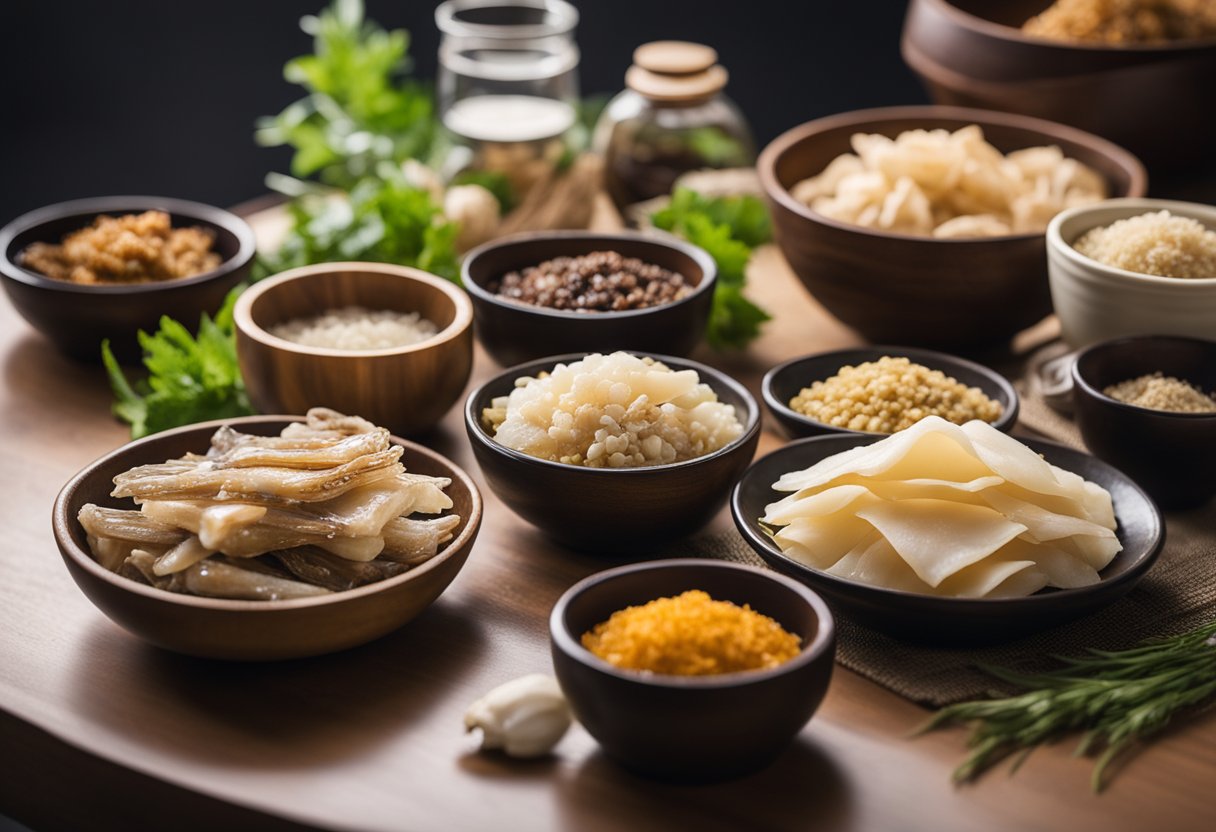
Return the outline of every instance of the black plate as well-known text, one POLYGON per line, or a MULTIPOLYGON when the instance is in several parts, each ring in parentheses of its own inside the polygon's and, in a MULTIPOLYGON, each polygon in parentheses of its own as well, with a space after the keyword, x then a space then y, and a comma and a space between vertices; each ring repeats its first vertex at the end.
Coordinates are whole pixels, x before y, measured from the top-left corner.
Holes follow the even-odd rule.
POLYGON ((840 578, 788 558, 765 534, 759 521, 767 505, 784 496, 771 488, 782 474, 806 468, 838 452, 879 441, 880 436, 834 435, 795 441, 753 463, 732 491, 731 513, 743 537, 771 567, 805 583, 823 595, 836 614, 905 640, 946 644, 978 644, 1011 639, 1093 613, 1127 593, 1154 563, 1165 540, 1162 514, 1149 496, 1123 473, 1092 456, 1048 441, 1021 440, 1052 464, 1097 483, 1111 492, 1118 527, 1116 533, 1124 548, 1100 574, 1101 582, 1087 587, 1063 590, 1044 590, 1028 597, 979 599, 945 598, 885 589, 840 578))
POLYGON ((1003 411, 993 426, 1008 433, 1016 423, 1019 409, 1019 398, 1012 384, 998 373, 983 365, 941 352, 900 346, 872 346, 808 355, 788 361, 771 369, 762 381, 762 396, 767 407, 788 435, 794 438, 834 434, 877 436, 870 432, 855 431, 826 424, 806 416, 789 407, 790 400, 806 387, 835 375, 842 367, 875 361, 885 356, 903 357, 934 370, 938 370, 970 387, 977 387, 989 398, 999 402, 1003 411))

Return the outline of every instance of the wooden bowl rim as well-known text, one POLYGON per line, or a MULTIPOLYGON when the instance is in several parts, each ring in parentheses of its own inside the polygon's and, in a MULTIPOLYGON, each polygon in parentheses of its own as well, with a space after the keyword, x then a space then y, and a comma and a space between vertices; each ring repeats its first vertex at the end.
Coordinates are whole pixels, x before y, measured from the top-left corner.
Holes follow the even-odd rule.
MULTIPOLYGON (((419 269, 392 264, 352 261, 319 264, 295 268, 257 282, 244 291, 237 300, 233 314, 237 330, 252 340, 271 350, 306 356, 334 358, 366 358, 398 356, 427 351, 457 339, 472 325, 473 317, 472 305, 466 293, 450 281, 419 269), (252 311, 253 303, 263 295, 278 290, 283 286, 294 281, 337 272, 384 275, 408 279, 439 291, 453 303, 455 310, 452 322, 433 336, 415 343, 398 347, 354 350, 308 346, 275 336, 254 321, 252 311)), ((328 310, 317 310, 315 314, 321 314, 328 310)))
MULTIPOLYGON (((946 367, 954 366, 965 368, 986 378, 996 386, 1008 402, 1002 402, 1002 415, 990 425, 1007 433, 1016 422, 1020 409, 1020 398, 1013 384, 1001 374, 982 364, 944 352, 922 348, 875 345, 813 353, 793 358, 771 368, 762 378, 761 393, 766 405, 783 416, 830 433, 885 437, 891 434, 852 430, 829 425, 795 411, 777 397, 772 388, 773 380, 782 372, 802 362, 840 357, 842 361, 854 353, 874 353, 872 358, 850 358, 851 361, 875 361, 884 356, 908 358, 916 363, 931 359, 946 367)), ((811 382, 824 379, 810 379, 811 382)))
MULTIPOLYGON (((1168 291, 1185 292, 1209 292, 1216 288, 1216 278, 1178 278, 1144 274, 1108 265, 1078 252, 1070 241, 1065 243, 1061 229, 1064 224, 1097 210, 1126 209, 1126 215, 1110 220, 1106 224, 1152 212, 1167 210, 1177 216, 1199 219, 1209 230, 1216 231, 1216 206, 1193 202, 1135 197, 1109 199, 1088 205, 1071 208, 1059 213, 1050 221, 1046 233, 1049 248, 1074 265, 1092 273, 1097 273, 1116 282, 1145 286, 1169 287, 1168 291)), ((1100 227, 1095 224, 1081 233, 1100 227)))
POLYGON ((990 20, 968 12, 945 0, 918 0, 933 7, 962 28, 974 31, 1000 40, 1031 45, 1042 48, 1102 53, 1115 52, 1168 53, 1216 47, 1216 38, 1197 38, 1168 41, 1161 43, 1141 43, 1122 45, 1076 41, 1062 41, 1024 33, 1018 28, 990 20))
POLYGON ((80 198, 57 203, 28 212, 16 218, 0 229, 0 272, 4 277, 34 287, 84 295, 115 295, 126 296, 175 290, 223 278, 248 265, 256 254, 256 240, 252 228, 240 217, 224 209, 202 203, 174 198, 142 195, 80 198), (158 210, 223 228, 237 239, 238 251, 212 270, 189 277, 130 284, 82 284, 53 278, 25 268, 8 256, 8 249, 16 237, 42 225, 78 214, 113 214, 149 211, 158 210))
POLYGON ((1147 171, 1137 157, 1125 149, 1097 135, 1055 122, 1023 115, 983 109, 940 105, 910 105, 857 110, 827 116, 790 128, 767 145, 759 156, 756 168, 768 198, 804 220, 861 236, 903 241, 911 245, 949 245, 962 247, 998 244, 1015 244, 1043 237, 1045 232, 1025 233, 986 237, 945 239, 892 232, 850 224, 821 215, 794 198, 778 180, 775 171, 778 160, 790 149, 829 130, 877 122, 931 120, 957 121, 982 127, 995 126, 1040 133, 1046 145, 1061 140, 1084 146, 1108 159, 1127 172, 1129 179, 1127 198, 1141 197, 1147 190, 1147 171))
POLYGON ((559 363, 566 364, 579 360, 593 353, 579 352, 548 357, 522 363, 503 370, 470 392, 465 403, 466 431, 477 444, 515 463, 594 477, 629 476, 639 477, 706 464, 734 452, 748 443, 759 434, 762 420, 758 403, 746 387, 725 373, 689 359, 641 351, 623 350, 634 356, 652 358, 675 369, 692 369, 697 371, 700 381, 713 389, 727 387, 737 394, 747 406, 747 419, 743 423, 743 432, 735 439, 715 451, 692 459, 658 465, 621 468, 594 468, 542 459, 502 445, 489 434, 481 423, 481 414, 473 411, 486 389, 508 378, 513 380, 522 376, 524 369, 542 364, 551 368, 559 363))
POLYGON ((697 558, 673 558, 629 564, 596 572, 568 588, 554 605, 549 617, 551 642, 566 656, 596 672, 645 687, 700 690, 742 687, 792 673, 822 660, 835 642, 835 622, 828 606, 818 593, 798 581, 768 569, 746 564, 697 558), (772 668, 700 676, 648 673, 619 668, 591 653, 566 626, 565 613, 572 602, 590 589, 635 573, 663 570, 673 568, 715 570, 727 570, 751 574, 780 585, 793 593, 812 610, 817 622, 815 637, 802 647, 794 658, 772 668))
POLYGON ((405 584, 433 570, 465 549, 476 534, 482 518, 483 502, 476 484, 462 468, 438 452, 396 436, 391 437, 392 442, 403 447, 409 453, 421 455, 452 469, 452 482, 468 492, 471 508, 469 516, 462 519, 462 531, 425 563, 390 578, 322 596, 272 601, 226 599, 173 593, 142 584, 107 570, 77 544, 69 532, 70 524, 80 522, 68 513, 68 504, 83 483, 95 477, 97 468, 118 456, 136 451, 155 440, 169 436, 196 433, 205 438, 221 426, 271 425, 303 421, 304 417, 288 415, 260 415, 202 422, 165 431, 125 444, 92 461, 69 480, 57 495, 52 512, 53 533, 61 551, 92 576, 120 590, 142 596, 154 602, 222 612, 250 612, 266 614, 356 601, 405 584))
POLYGON ((568 320, 591 321, 603 321, 636 318, 659 313, 690 303, 713 288, 718 278, 716 262, 705 250, 671 235, 661 237, 655 234, 635 231, 624 231, 599 233, 577 230, 524 232, 492 240, 476 247, 467 253, 461 267, 462 282, 467 292, 483 302, 521 313, 568 320), (508 300, 488 290, 470 276, 472 265, 479 257, 500 249, 533 242, 582 240, 627 241, 676 251, 688 256, 699 265, 703 278, 686 297, 647 308, 618 311, 584 312, 556 309, 508 300))
MULTIPOLYGON (((1199 423, 1210 422, 1216 425, 1216 413, 1193 413, 1156 410, 1139 406, 1110 397, 1084 377, 1082 363, 1095 354, 1146 342, 1181 342, 1197 345, 1209 351, 1216 364, 1216 341, 1196 337, 1167 335, 1134 335, 1119 337, 1094 344, 1081 350, 1071 363, 1070 373, 1075 387, 1094 400, 1108 407, 1143 417, 1153 417, 1199 423)), ((1170 372, 1162 367, 1163 372, 1170 372)))
POLYGON ((1089 457, 1107 470, 1110 479, 1130 487, 1148 510, 1156 528, 1148 550, 1137 553, 1134 561, 1122 572, 1088 586, 1068 589, 1056 589, 1020 597, 976 598, 931 595, 887 588, 840 577, 790 558, 756 529, 758 518, 743 518, 740 500, 744 485, 759 463, 771 457, 811 443, 838 442, 851 438, 856 443, 870 444, 882 438, 876 435, 846 434, 831 434, 796 440, 776 449, 752 464, 732 489, 729 503, 735 525, 747 543, 763 557, 780 562, 799 573, 812 573, 814 577, 852 592, 895 602, 938 605, 961 614, 1002 608, 1009 614, 1020 608, 1050 607, 1071 598, 1082 597, 1105 588, 1137 581, 1153 565, 1163 548, 1165 540, 1165 519, 1155 501, 1132 479, 1108 463, 1083 451, 1047 440, 1023 438, 1024 443, 1037 452, 1063 452, 1089 457))

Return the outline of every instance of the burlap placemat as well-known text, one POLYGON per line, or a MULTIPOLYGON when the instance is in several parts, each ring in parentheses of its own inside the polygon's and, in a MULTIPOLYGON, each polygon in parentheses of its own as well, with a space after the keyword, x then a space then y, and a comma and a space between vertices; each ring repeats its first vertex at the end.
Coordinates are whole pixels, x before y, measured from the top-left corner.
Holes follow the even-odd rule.
MULTIPOLYGON (((977 665, 988 664, 1028 671, 1051 668, 1053 655, 1077 655, 1087 648, 1122 649, 1146 638, 1168 636, 1191 630, 1216 616, 1216 500, 1201 509, 1166 514, 1167 542, 1156 564, 1133 591, 1104 610, 1080 620, 1013 642, 982 648, 947 649, 908 644, 837 615, 838 639, 837 662, 911 700, 935 706, 981 697, 991 691, 1008 692, 1008 688, 978 669, 977 665)), ((1031 356, 1022 377, 1016 383, 1023 398, 1019 426, 1058 442, 1082 448, 1079 435, 1071 421, 1045 404, 1031 376, 1035 367, 1064 351, 1057 346, 1049 346, 1031 356)), ((701 556, 763 566, 763 562, 736 532, 694 538, 693 547, 701 556)))

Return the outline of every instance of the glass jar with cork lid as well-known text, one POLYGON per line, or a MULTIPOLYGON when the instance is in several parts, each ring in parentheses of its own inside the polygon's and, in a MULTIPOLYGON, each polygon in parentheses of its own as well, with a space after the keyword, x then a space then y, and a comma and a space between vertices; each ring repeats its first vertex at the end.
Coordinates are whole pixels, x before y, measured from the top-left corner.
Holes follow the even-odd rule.
POLYGON ((605 187, 619 209, 669 193, 677 179, 689 171, 753 166, 755 159, 754 141, 740 110, 722 93, 729 76, 712 47, 680 41, 656 41, 638 47, 625 77, 626 89, 607 104, 595 130, 594 147, 605 159, 605 187))

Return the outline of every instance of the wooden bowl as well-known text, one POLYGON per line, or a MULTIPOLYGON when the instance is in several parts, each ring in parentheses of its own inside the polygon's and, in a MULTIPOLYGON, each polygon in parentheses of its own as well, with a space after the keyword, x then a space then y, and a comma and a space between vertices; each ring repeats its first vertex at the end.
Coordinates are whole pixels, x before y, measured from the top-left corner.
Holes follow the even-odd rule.
POLYGON ((249 276, 256 243, 251 229, 241 218, 221 209, 195 202, 151 196, 119 196, 76 200, 53 205, 19 216, 0 231, 0 278, 15 309, 62 352, 77 360, 100 362, 102 340, 108 338, 118 360, 129 363, 139 360, 141 350, 136 337, 137 331, 155 332, 162 316, 168 316, 194 330, 202 313, 216 313, 229 291, 249 276), (100 214, 118 216, 158 209, 169 214, 173 227, 198 226, 214 232, 214 250, 223 258, 219 268, 190 278, 126 285, 83 285, 48 277, 17 264, 19 256, 32 242, 58 243, 67 235, 91 225, 100 214))
POLYGON ((883 588, 842 578, 798 562, 781 551, 759 523, 766 506, 783 495, 771 487, 786 472, 804 469, 832 455, 883 439, 873 435, 830 435, 795 441, 756 461, 741 478, 731 495, 731 509, 735 524, 748 544, 772 567, 800 581, 824 595, 836 614, 907 641, 946 645, 986 644, 1017 638, 1093 613, 1127 593, 1155 562, 1164 542, 1164 520, 1152 499, 1126 475, 1093 456, 1046 441, 1023 440, 1052 464, 1075 473, 1111 491, 1118 526, 1116 533, 1124 548, 1100 574, 1101 582, 1082 588, 1044 591, 1026 597, 973 599, 932 596, 883 588))
POLYGON ((466 294, 450 282, 413 268, 377 263, 334 263, 294 269, 254 285, 239 297, 234 313, 240 366, 251 401, 262 412, 305 412, 316 405, 356 414, 402 435, 414 435, 432 428, 462 395, 472 367, 472 309, 466 294), (305 346, 269 334, 274 325, 354 305, 374 310, 414 311, 438 325, 438 335, 411 346, 374 350, 344 350, 305 346))
POLYGON ((724 403, 732 405, 745 430, 737 440, 714 452, 685 462, 634 468, 591 468, 554 462, 526 455, 497 443, 484 425, 481 415, 494 398, 509 394, 518 378, 550 370, 557 364, 580 360, 584 353, 550 357, 506 370, 471 393, 466 401, 465 424, 474 454, 492 490, 510 509, 561 543, 573 549, 625 557, 655 549, 706 525, 723 505, 734 481, 750 463, 759 440, 760 420, 758 404, 745 387, 719 371, 688 360, 658 355, 651 356, 675 370, 694 369, 724 403))
POLYGON ((685 357, 701 342, 707 323, 717 276, 715 261, 703 250, 673 237, 625 232, 614 234, 557 231, 524 234, 490 242, 468 252, 462 267, 463 283, 473 303, 478 339, 499 364, 510 365, 552 355, 574 352, 607 352, 624 349, 685 357), (681 274, 694 289, 688 296, 674 302, 639 310, 588 313, 553 309, 511 301, 488 290, 486 285, 505 274, 561 256, 577 256, 610 249, 681 274))
POLYGON ((912 0, 906 19, 901 44, 904 60, 918 74, 937 103, 985 108, 1029 115, 1067 124, 1108 138, 1140 156, 1154 170, 1179 169, 1210 161, 1216 123, 1210 104, 1210 80, 1216 76, 1216 39, 1124 46, 1054 41, 1021 33, 1021 24, 1050 5, 1049 0, 912 0))
POLYGON ((257 435, 275 435, 296 416, 255 416, 196 424, 160 433, 126 445, 91 463, 68 482, 55 500, 52 520, 55 539, 67 568, 81 590, 104 614, 133 634, 165 649, 201 657, 247 661, 276 660, 323 654, 352 647, 383 636, 414 618, 437 598, 462 568, 479 529, 483 505, 477 487, 464 471, 433 450, 393 437, 405 449, 401 460, 409 471, 452 479, 447 491, 461 520, 454 537, 435 557, 418 567, 386 580, 326 596, 267 602, 196 597, 160 590, 117 575, 98 564, 90 553, 83 528, 75 518, 85 503, 118 508, 132 508, 131 501, 109 497, 114 476, 140 464, 156 463, 206 449, 213 432, 224 423, 257 435))
POLYGON ((1150 410, 1113 399, 1102 392, 1108 386, 1156 372, 1186 380, 1210 395, 1216 390, 1216 341, 1187 337, 1141 336, 1103 342, 1080 352, 1072 368, 1075 417, 1087 447, 1100 458, 1127 474, 1167 509, 1191 508, 1205 503, 1216 495, 1216 414, 1178 413, 1150 410))
POLYGON ((1068 127, 1023 116, 959 108, 930 106, 882 108, 830 116, 793 128, 770 143, 759 157, 758 170, 773 216, 775 238, 790 265, 809 292, 833 314, 871 341, 958 348, 1001 345, 1051 312, 1043 232, 976 239, 938 239, 897 234, 852 225, 821 216, 794 198, 788 190, 802 180, 819 173, 837 156, 851 151, 850 136, 858 132, 895 136, 911 128, 955 130, 974 123, 982 127, 987 140, 1003 152, 1034 146, 1059 145, 1065 154, 1093 168, 1106 178, 1113 196, 1144 195, 1147 179, 1141 164, 1127 152, 1105 140, 1068 127))
POLYGON ((773 760, 811 718, 826 692, 832 673, 835 650, 834 620, 822 599, 798 583, 762 569, 719 561, 680 559, 630 565, 597 573, 570 588, 554 606, 550 619, 551 649, 555 673, 577 719, 615 761, 644 775, 683 781, 721 780, 755 771, 773 760), (650 674, 618 669, 581 646, 581 635, 623 608, 693 589, 705 590, 715 599, 745 605, 772 618, 802 639, 802 650, 795 658, 772 669, 697 677, 650 674))
POLYGON ((789 437, 798 438, 829 434, 877 435, 868 431, 857 431, 826 424, 796 411, 788 403, 805 388, 836 375, 842 367, 880 360, 884 356, 909 358, 912 362, 941 372, 970 387, 979 388, 988 398, 1001 403, 1001 414, 992 426, 1007 433, 1016 425, 1019 408, 1019 397, 1013 386, 1005 377, 983 365, 943 353, 904 347, 878 346, 840 350, 795 358, 769 370, 762 380, 762 399, 789 437))

